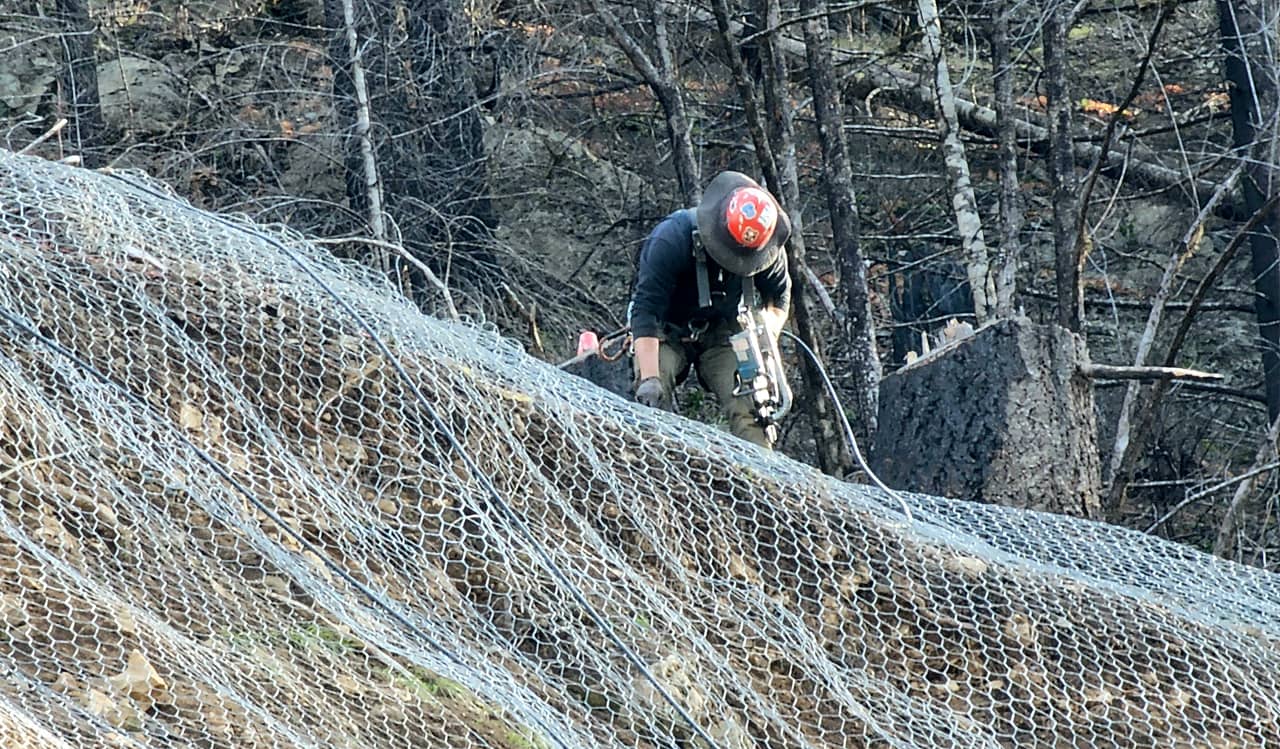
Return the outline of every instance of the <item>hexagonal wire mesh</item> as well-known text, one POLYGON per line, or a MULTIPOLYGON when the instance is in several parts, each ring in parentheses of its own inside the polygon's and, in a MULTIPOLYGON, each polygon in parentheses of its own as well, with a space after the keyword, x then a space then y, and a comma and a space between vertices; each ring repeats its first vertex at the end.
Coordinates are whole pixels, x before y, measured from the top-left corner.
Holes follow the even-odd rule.
POLYGON ((1275 576, 1102 524, 916 496, 909 521, 883 493, 833 480, 702 425, 637 407, 533 359, 487 331, 425 317, 370 273, 335 260, 297 236, 198 211, 140 175, 92 173, 0 151, 0 668, 0 738, 5 746, 648 747, 1280 747, 1280 585, 1275 576))

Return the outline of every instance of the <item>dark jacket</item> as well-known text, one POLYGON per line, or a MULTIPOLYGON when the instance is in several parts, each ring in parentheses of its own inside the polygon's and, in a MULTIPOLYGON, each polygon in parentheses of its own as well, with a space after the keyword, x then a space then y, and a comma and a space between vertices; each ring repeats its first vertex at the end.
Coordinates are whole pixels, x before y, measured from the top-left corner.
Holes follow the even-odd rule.
MULTIPOLYGON (((707 310, 699 309, 696 266, 693 251, 694 209, 682 209, 669 215, 653 229, 641 248, 635 285, 629 310, 631 330, 634 337, 663 337, 664 325, 681 331, 688 330, 690 323, 715 322, 736 318, 744 278, 726 272, 708 256, 707 267, 712 304, 707 310)), ((786 255, 783 251, 776 261, 754 277, 760 304, 786 310, 790 303, 791 281, 787 268, 786 255)))

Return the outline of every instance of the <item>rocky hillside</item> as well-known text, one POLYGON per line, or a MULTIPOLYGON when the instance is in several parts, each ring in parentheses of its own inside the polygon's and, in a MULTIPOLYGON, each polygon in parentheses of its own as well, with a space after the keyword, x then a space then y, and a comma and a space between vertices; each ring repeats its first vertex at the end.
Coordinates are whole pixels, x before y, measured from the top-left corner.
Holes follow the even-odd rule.
POLYGON ((139 175, 108 175, 0 154, 0 596, 1 738, 5 746, 677 747, 695 744, 722 747, 1258 747, 1280 742, 1280 586, 1274 576, 1105 525, 920 496, 900 497, 837 481, 689 420, 641 408, 588 386, 477 327, 425 317, 374 272, 335 259, 297 235, 202 211, 139 175))

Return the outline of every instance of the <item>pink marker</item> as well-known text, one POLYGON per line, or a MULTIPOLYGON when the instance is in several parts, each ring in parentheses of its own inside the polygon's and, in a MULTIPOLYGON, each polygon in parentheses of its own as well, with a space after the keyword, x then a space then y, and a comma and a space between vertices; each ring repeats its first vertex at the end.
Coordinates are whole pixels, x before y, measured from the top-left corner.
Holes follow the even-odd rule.
POLYGON ((594 331, 586 330, 581 332, 578 343, 577 354, 581 355, 598 349, 599 343, 597 335, 594 331))

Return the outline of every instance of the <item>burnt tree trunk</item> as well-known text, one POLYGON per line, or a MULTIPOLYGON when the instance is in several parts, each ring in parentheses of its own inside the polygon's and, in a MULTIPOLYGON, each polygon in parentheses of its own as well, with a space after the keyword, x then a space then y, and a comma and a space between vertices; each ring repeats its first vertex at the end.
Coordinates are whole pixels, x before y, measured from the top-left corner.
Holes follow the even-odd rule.
POLYGON ((999 179, 999 246, 993 262, 996 292, 995 316, 1002 318, 1013 316, 1023 220, 1023 205, 1017 171, 1018 150, 1013 89, 1012 55, 1010 47, 1009 17, 1010 13, 1008 0, 999 0, 993 8, 993 21, 991 33, 991 48, 993 72, 994 104, 997 120, 999 179))
POLYGON ((601 0, 590 0, 593 10, 604 24, 610 36, 621 49, 645 81, 663 109, 668 136, 672 149, 674 167, 685 206, 694 206, 699 202, 701 195, 700 177, 692 143, 690 121, 679 85, 667 35, 665 12, 661 0, 653 0, 649 7, 649 18, 655 41, 655 55, 651 56, 601 0))
POLYGON ((1081 300, 1077 269, 1077 225, 1078 207, 1074 152, 1072 144, 1072 107, 1067 82, 1066 66, 1067 18, 1071 8, 1065 0, 1052 0, 1047 10, 1043 29, 1044 71, 1049 119, 1050 161, 1050 178, 1052 190, 1053 235, 1056 261, 1057 323, 1074 332, 1082 331, 1081 300))
MULTIPOLYGON (((805 260, 804 219, 800 194, 794 132, 794 113, 787 91, 788 74, 786 59, 777 46, 776 30, 759 37, 756 48, 764 90, 764 109, 768 117, 768 139, 778 153, 769 156, 777 171, 775 192, 782 200, 792 220, 793 232, 787 246, 789 272, 793 279, 793 296, 792 315, 797 335, 808 346, 819 361, 824 359, 824 347, 815 327, 807 280, 810 274, 805 260)), ((799 366, 808 396, 805 408, 813 421, 813 434, 818 467, 830 475, 845 476, 854 468, 853 458, 837 426, 818 365, 800 352, 799 366)), ((757 0, 754 16, 763 20, 766 29, 778 29, 781 13, 778 0, 757 0)))
POLYGON ((1089 358, 1083 339, 1057 326, 1039 326, 1024 318, 1008 318, 981 329, 974 335, 948 345, 884 378, 881 386, 879 430, 874 441, 873 469, 891 487, 929 494, 1092 518, 1099 516, 1100 475, 1091 381, 1081 373, 1089 358))
POLYGON ((748 73, 745 55, 733 31, 730 20, 728 0, 713 0, 712 7, 717 26, 718 36, 724 49, 744 111, 744 119, 765 184, 776 196, 781 197, 779 173, 773 149, 765 128, 765 118, 761 111, 761 103, 752 79, 748 73))
POLYGON ((56 10, 65 27, 65 32, 60 38, 65 60, 59 80, 61 96, 69 123, 69 134, 84 166, 94 169, 102 164, 101 150, 105 128, 99 97, 96 56, 94 50, 95 33, 85 0, 58 0, 56 10))
MULTIPOLYGON (((1269 36, 1274 37, 1275 3, 1262 0, 1217 0, 1225 60, 1224 71, 1230 97, 1233 141, 1237 156, 1246 164, 1242 184, 1247 213, 1254 214, 1280 189, 1280 156, 1277 152, 1277 135, 1278 62, 1274 49, 1264 41, 1269 36)), ((1280 414, 1280 249, 1276 243, 1280 233, 1280 209, 1273 207, 1250 236, 1256 312, 1262 345, 1262 362, 1269 421, 1274 422, 1280 414)))
MULTIPOLYGON (((436 97, 443 105, 443 110, 428 130, 435 145, 452 153, 451 160, 442 165, 444 172, 437 180, 448 185, 446 189, 436 188, 433 192, 442 196, 452 215, 466 219, 455 231, 455 237, 470 241, 489 239, 495 224, 485 163, 485 154, 473 67, 468 50, 471 46, 469 23, 464 4, 455 0, 435 0, 430 3, 420 25, 410 24, 410 37, 417 42, 418 53, 413 59, 417 82, 427 102, 436 97)), ((409 18, 414 18, 413 6, 409 4, 409 18)))
POLYGON ((828 9, 826 0, 801 0, 801 11, 810 85, 822 156, 822 173, 847 315, 846 320, 850 351, 852 384, 861 436, 870 438, 877 429, 877 399, 882 367, 876 346, 865 262, 860 247, 860 225, 852 179, 852 172, 843 131, 843 110, 831 55, 831 38, 825 15, 828 9))

